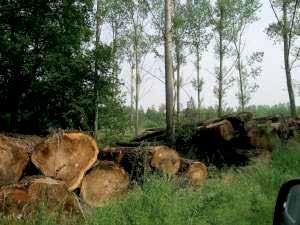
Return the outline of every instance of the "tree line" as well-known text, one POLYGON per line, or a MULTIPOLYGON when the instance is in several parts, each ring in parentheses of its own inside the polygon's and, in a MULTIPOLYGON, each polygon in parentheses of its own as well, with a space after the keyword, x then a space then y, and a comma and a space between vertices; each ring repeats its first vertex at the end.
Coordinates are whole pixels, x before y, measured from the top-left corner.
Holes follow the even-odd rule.
MULTIPOLYGON (((187 55, 193 54, 196 75, 192 83, 197 94, 196 105, 197 110, 201 115, 204 81, 201 72, 201 63, 213 39, 215 55, 218 62, 214 70, 215 85, 213 89, 217 101, 216 114, 221 117, 225 111, 225 97, 232 85, 238 84, 239 111, 246 111, 253 94, 259 86, 256 80, 262 73, 262 63, 264 55, 262 51, 246 53, 246 30, 253 23, 258 20, 262 4, 261 0, 185 0, 64 0, 60 1, 32 0, 2 0, 0 7, 0 129, 13 131, 34 132, 59 127, 98 131, 100 129, 113 130, 132 126, 138 135, 142 117, 139 112, 141 99, 141 89, 144 78, 143 62, 150 53, 163 61, 165 66, 165 79, 161 79, 166 88, 166 124, 170 137, 174 137, 175 125, 180 122, 181 108, 181 97, 184 75, 181 68, 186 64, 187 55), (126 77, 130 82, 128 90, 130 101, 129 113, 124 104, 123 84, 120 75, 124 62, 130 66, 130 73, 126 77), (110 42, 104 41, 108 29, 112 35, 110 42)), ((267 27, 266 34, 284 47, 284 62, 289 98, 290 115, 296 116, 295 94, 293 88, 292 72, 300 54, 300 49, 297 45, 299 34, 299 0, 269 0, 268 4, 274 15, 274 22, 267 27)))

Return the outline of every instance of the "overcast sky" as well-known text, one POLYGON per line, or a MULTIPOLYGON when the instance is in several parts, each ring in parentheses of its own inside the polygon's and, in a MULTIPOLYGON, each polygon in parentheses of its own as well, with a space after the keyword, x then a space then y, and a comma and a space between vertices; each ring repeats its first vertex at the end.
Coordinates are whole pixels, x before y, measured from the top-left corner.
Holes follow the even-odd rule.
MULTIPOLYGON (((271 105, 288 102, 288 96, 286 88, 286 82, 283 67, 283 53, 282 46, 278 44, 274 46, 274 41, 269 39, 265 32, 266 28, 275 18, 267 0, 261 0, 263 5, 259 13, 260 20, 249 26, 246 33, 247 43, 245 53, 250 53, 256 51, 263 51, 265 54, 262 66, 263 71, 261 76, 258 81, 260 88, 253 96, 251 104, 258 104, 271 105)), ((207 52, 203 55, 201 74, 204 80, 204 89, 202 94, 204 106, 215 106, 217 101, 213 93, 213 88, 215 84, 215 78, 212 73, 217 63, 214 53, 214 43, 212 42, 209 47, 207 52)), ((164 85, 160 80, 154 78, 147 73, 143 72, 144 79, 143 80, 141 96, 141 106, 145 109, 153 105, 157 107, 165 102, 164 85)), ((191 95, 196 100, 196 92, 189 82, 197 75, 194 66, 193 57, 188 57, 187 62, 182 71, 183 80, 185 84, 184 89, 181 94, 181 103, 184 108, 191 95)), ((143 67, 147 71, 164 80, 164 69, 163 60, 149 56, 145 61, 143 67)), ((235 85, 229 90, 225 101, 228 106, 236 107, 238 103, 237 99, 235 95, 237 91, 237 84, 233 84, 235 85)), ((130 78, 130 74, 127 66, 124 66, 121 75, 124 82, 128 84, 130 78)), ((296 80, 297 75, 295 70, 293 78, 296 80)), ((300 103, 296 97, 296 103, 300 103)), ((299 92, 295 90, 296 96, 299 92)))

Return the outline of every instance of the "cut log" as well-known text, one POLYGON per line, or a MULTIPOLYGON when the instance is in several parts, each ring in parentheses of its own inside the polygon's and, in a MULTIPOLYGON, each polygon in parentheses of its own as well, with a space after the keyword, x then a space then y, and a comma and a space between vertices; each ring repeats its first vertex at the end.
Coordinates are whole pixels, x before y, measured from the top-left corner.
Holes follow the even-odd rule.
POLYGON ((129 182, 128 174, 121 168, 112 162, 106 161, 100 161, 98 166, 92 169, 84 178, 82 182, 80 195, 85 202, 89 205, 93 207, 100 207, 104 205, 108 201, 120 198, 126 194, 128 190, 129 182))
POLYGON ((62 134, 57 134, 50 137, 39 145, 37 145, 31 157, 31 159, 34 165, 41 170, 44 175, 55 178, 55 179, 62 180, 67 184, 69 190, 72 191, 79 187, 83 177, 86 171, 89 170, 96 161, 99 150, 94 139, 87 135, 80 133, 64 133, 62 134))
POLYGON ((132 142, 140 142, 146 140, 150 139, 149 138, 161 136, 165 134, 165 129, 163 128, 152 128, 154 129, 150 129, 146 130, 141 134, 133 139, 132 142))
POLYGON ((25 180, 18 184, 4 186, 0 188, 0 202, 3 212, 10 214, 28 214, 32 213, 40 207, 42 206, 47 207, 49 211, 53 211, 63 209, 69 212, 77 212, 79 209, 79 204, 74 194, 68 191, 66 186, 64 182, 45 177, 41 177, 37 178, 32 177, 25 180))
POLYGON ((155 146, 157 147, 153 147, 150 151, 152 156, 150 164, 151 166, 152 167, 166 174, 170 175, 174 175, 179 171, 180 165, 180 157, 179 155, 175 150, 170 148, 166 146, 155 146))
POLYGON ((23 144, 15 143, 14 140, 8 137, 1 135, 0 138, 0 186, 15 183, 21 178, 23 171, 25 168, 29 160, 29 156, 26 152, 26 149, 23 144))
POLYGON ((6 133, 4 134, 0 135, 0 136, 4 136, 9 139, 10 142, 13 143, 17 144, 22 146, 29 155, 33 152, 36 145, 42 142, 45 138, 41 136, 33 135, 27 135, 11 133, 6 133))
POLYGON ((243 112, 238 114, 238 119, 239 117, 241 121, 245 123, 246 123, 252 120, 253 118, 253 114, 249 112, 243 112))
POLYGON ((272 146, 271 141, 269 136, 265 130, 261 128, 253 128, 248 131, 248 136, 250 139, 250 143, 253 147, 264 150, 271 151, 272 151, 272 146))
POLYGON ((177 173, 180 167, 180 158, 178 153, 174 150, 166 146, 149 146, 147 147, 140 147, 136 148, 128 147, 104 148, 100 155, 100 159, 105 160, 110 160, 115 162, 122 166, 128 173, 130 177, 130 180, 141 182, 143 181, 144 172, 147 167, 161 172, 169 175, 173 175, 177 173))
POLYGON ((188 180, 189 185, 194 187, 198 186, 202 184, 207 180, 208 174, 208 170, 206 166, 202 163, 197 161, 185 159, 181 159, 181 166, 179 171, 179 175, 185 176, 188 180))
POLYGON ((231 123, 227 120, 222 120, 222 121, 215 123, 210 124, 205 127, 205 128, 215 130, 224 140, 229 141, 234 137, 235 131, 231 123))

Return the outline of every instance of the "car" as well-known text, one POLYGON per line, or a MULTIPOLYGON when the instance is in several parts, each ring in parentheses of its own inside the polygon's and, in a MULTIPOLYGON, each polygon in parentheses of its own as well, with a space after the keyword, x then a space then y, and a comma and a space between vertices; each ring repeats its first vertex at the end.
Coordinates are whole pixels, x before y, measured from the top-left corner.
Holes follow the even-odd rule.
POLYGON ((294 179, 289 181, 282 185, 282 186, 279 192, 275 208, 274 215, 273 225, 300 225, 300 178, 296 179, 294 179))

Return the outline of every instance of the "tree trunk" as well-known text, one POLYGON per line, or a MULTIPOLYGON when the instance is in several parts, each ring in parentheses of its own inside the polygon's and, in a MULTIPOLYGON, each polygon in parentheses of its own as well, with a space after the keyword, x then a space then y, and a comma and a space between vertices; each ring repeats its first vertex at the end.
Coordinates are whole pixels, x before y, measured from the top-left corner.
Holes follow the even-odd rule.
POLYGON ((36 147, 31 157, 31 160, 36 167, 39 168, 44 175, 65 181, 70 191, 72 191, 78 188, 86 171, 90 169, 92 165, 96 162, 99 150, 96 143, 94 139, 84 134, 80 133, 58 133, 49 138, 40 144, 36 146, 36 147))
POLYGON ((130 116, 131 122, 131 128, 133 129, 135 123, 134 122, 134 116, 135 118, 134 111, 135 113, 134 104, 134 89, 135 91, 134 86, 134 73, 135 65, 132 61, 131 70, 131 81, 130 86, 131 84, 130 91, 130 100, 131 114, 131 118, 130 116))
MULTIPOLYGON (((116 46, 118 34, 116 25, 115 25, 113 21, 112 28, 113 37, 112 44, 112 53, 113 57, 112 70, 113 80, 115 85, 117 84, 118 76, 118 63, 116 54, 117 48, 117 46, 116 46)), ((116 93, 116 88, 115 91, 116 93)))
POLYGON ((139 101, 140 83, 139 65, 138 52, 138 48, 137 25, 133 25, 135 26, 134 30, 135 34, 134 48, 135 60, 135 68, 136 80, 135 78, 136 84, 135 101, 135 135, 138 135, 139 131, 139 101))
POLYGON ((223 59, 224 55, 223 46, 223 23, 222 18, 223 20, 223 9, 221 5, 220 12, 220 19, 219 38, 219 69, 218 86, 219 84, 218 91, 218 116, 221 117, 223 113, 223 59))
POLYGON ((164 35, 165 41, 165 74, 166 96, 166 114, 167 134, 170 142, 173 143, 175 140, 175 130, 174 121, 173 114, 174 116, 173 107, 174 103, 173 102, 173 69, 172 48, 172 0, 165 0, 165 31, 164 35))
POLYGON ((201 81, 200 78, 200 54, 199 45, 197 45, 196 48, 196 62, 197 78, 197 98, 198 106, 197 104, 198 110, 200 110, 201 106, 201 96, 200 81, 201 81))
POLYGON ((287 4, 284 0, 283 3, 283 8, 282 6, 283 12, 283 24, 282 33, 284 44, 284 60, 286 77, 287 87, 289 96, 290 106, 291 117, 296 117, 297 115, 296 108, 295 99, 292 81, 290 63, 289 59, 290 53, 289 38, 290 38, 288 34, 289 30, 288 26, 289 26, 287 19, 287 4))
POLYGON ((99 100, 98 81, 98 61, 96 53, 97 47, 99 45, 100 39, 100 27, 102 22, 101 21, 100 10, 101 0, 97 0, 96 22, 96 30, 95 53, 95 62, 94 81, 94 102, 95 109, 94 126, 94 132, 95 132, 94 136, 97 142, 98 139, 99 121, 99 100))
POLYGON ((244 87, 242 73, 242 69, 241 54, 240 56, 241 52, 239 48, 238 51, 238 65, 239 81, 240 97, 240 104, 242 112, 245 112, 245 102, 244 87))
POLYGON ((175 43, 176 58, 176 62, 177 68, 176 67, 177 76, 177 80, 176 84, 177 92, 176 91, 177 98, 176 96, 177 102, 177 113, 176 118, 177 116, 177 122, 179 122, 180 112, 180 93, 181 79, 180 72, 181 68, 180 51, 179 45, 179 41, 178 39, 175 43))

